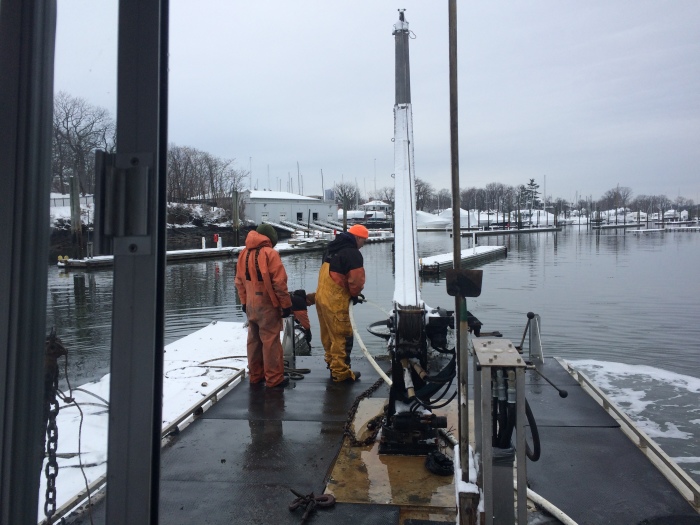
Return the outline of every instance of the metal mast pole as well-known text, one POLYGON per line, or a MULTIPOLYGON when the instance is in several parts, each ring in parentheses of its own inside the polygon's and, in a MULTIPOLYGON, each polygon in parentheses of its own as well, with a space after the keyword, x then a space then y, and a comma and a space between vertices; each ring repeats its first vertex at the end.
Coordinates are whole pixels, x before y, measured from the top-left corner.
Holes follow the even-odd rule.
MULTIPOLYGON (((450 96, 450 137, 451 159, 452 199, 453 223, 453 265, 455 270, 460 269, 461 261, 461 210, 459 182, 458 109, 457 42, 457 15, 456 0, 449 0, 448 10, 449 36, 449 74, 450 96)), ((459 429, 459 461, 462 471, 462 481, 469 482, 469 471, 468 392, 468 379, 467 372, 468 366, 467 343, 468 325, 466 319, 466 302, 464 297, 455 296, 455 318, 459 320, 456 335, 459 377, 459 401, 458 405, 459 429)))
POLYGON ((413 148, 412 111, 410 86, 409 45, 409 28, 404 16, 404 10, 399 8, 399 21, 394 25, 395 47, 395 83, 394 134, 395 194, 395 216, 396 232, 411 232, 411 235, 395 235, 395 281, 401 285, 396 287, 394 293, 394 302, 399 305, 406 305, 418 306, 422 304, 419 287, 415 203, 415 182, 413 148))

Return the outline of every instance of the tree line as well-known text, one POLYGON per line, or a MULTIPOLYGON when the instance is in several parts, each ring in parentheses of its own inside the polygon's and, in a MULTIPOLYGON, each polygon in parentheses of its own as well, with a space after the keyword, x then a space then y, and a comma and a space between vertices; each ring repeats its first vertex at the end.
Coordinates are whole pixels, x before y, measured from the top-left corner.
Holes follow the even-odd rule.
MULTIPOLYGON (((82 194, 93 194, 95 187, 94 158, 97 149, 112 153, 116 151, 116 124, 107 110, 90 104, 83 99, 59 91, 54 98, 52 172, 52 191, 63 194, 68 193, 70 176, 76 177, 82 194)), ((168 150, 167 183, 166 197, 169 202, 216 201, 231 196, 233 191, 241 191, 249 172, 236 167, 235 159, 224 159, 192 147, 170 144, 168 150)), ((559 197, 546 196, 547 210, 557 214, 566 214, 574 210, 586 212, 622 208, 627 208, 633 211, 653 212, 664 211, 672 208, 692 210, 695 205, 692 199, 681 197, 671 199, 664 195, 639 195, 634 197, 631 188, 618 185, 606 191, 598 200, 580 198, 575 203, 559 197)), ((495 182, 487 184, 482 188, 472 187, 460 189, 461 207, 465 209, 494 210, 504 213, 527 209, 543 209, 544 199, 535 180, 531 178, 527 183, 515 186, 495 182)), ((416 206, 418 210, 433 211, 450 208, 452 204, 451 190, 447 189, 436 190, 430 183, 417 177, 415 181, 416 206)), ((337 202, 347 209, 353 209, 356 204, 365 202, 356 184, 340 183, 334 187, 337 202)), ((367 200, 380 200, 394 205, 394 187, 387 186, 369 194, 367 200)))
MULTIPOLYGON (((674 199, 669 198, 665 195, 639 195, 635 197, 631 188, 618 185, 603 193, 599 199, 581 197, 574 202, 560 197, 547 196, 546 201, 546 211, 559 215, 567 215, 575 210, 587 214, 596 210, 627 209, 633 212, 640 211, 647 213, 663 212, 672 209, 681 210, 686 209, 693 215, 697 215, 696 203, 691 199, 679 196, 674 199)), ((482 188, 472 187, 460 189, 460 204, 463 209, 498 211, 500 213, 516 212, 520 210, 542 210, 545 206, 545 199, 534 179, 529 179, 528 183, 515 186, 498 183, 490 183, 482 188)), ((416 177, 415 183, 416 209, 430 212, 442 210, 452 207, 452 192, 448 189, 437 190, 428 182, 416 177)), ((384 187, 368 195, 368 200, 381 200, 393 206, 394 200, 394 187, 384 187)), ((359 188, 355 187, 353 196, 347 202, 354 203, 359 197, 359 188)), ((342 200, 337 201, 342 204, 342 200)))
MULTIPOLYGON (((116 124, 107 110, 90 104, 82 98, 74 97, 64 92, 60 92, 54 96, 52 147, 52 192, 67 194, 69 190, 69 182, 71 175, 78 180, 80 194, 93 194, 95 189, 95 151, 99 149, 111 153, 116 152, 116 124)), ((242 191, 248 172, 236 167, 234 159, 224 159, 192 147, 169 144, 168 151, 167 182, 167 202, 216 201, 231 196, 233 191, 242 191)))

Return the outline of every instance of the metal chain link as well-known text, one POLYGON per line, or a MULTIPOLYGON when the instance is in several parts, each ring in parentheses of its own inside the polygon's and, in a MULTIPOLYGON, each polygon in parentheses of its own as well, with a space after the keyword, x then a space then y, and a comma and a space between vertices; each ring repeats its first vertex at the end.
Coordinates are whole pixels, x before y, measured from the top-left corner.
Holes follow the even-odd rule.
POLYGON ((360 403, 363 399, 368 398, 384 383, 384 379, 380 378, 364 392, 358 396, 348 412, 348 416, 344 428, 344 435, 348 437, 351 446, 367 446, 374 442, 381 427, 380 423, 384 417, 386 410, 386 406, 383 413, 376 416, 367 423, 367 428, 372 430, 371 434, 363 440, 358 440, 352 428, 352 423, 360 403))
MULTIPOLYGON (((58 466, 56 456, 58 441, 58 429, 56 423, 56 418, 60 409, 53 390, 53 398, 49 402, 50 406, 49 415, 46 432, 47 439, 46 446, 47 462, 45 468, 45 472, 47 483, 45 497, 44 512, 47 517, 47 524, 51 524, 51 519, 56 510, 56 478, 58 474, 58 466)), ((58 387, 57 377, 54 383, 54 388, 58 387)))
POLYGON ((46 341, 44 380, 44 411, 46 422, 46 436, 45 453, 47 457, 47 462, 44 470, 47 481, 45 496, 44 512, 47 517, 46 521, 47 525, 52 524, 52 518, 56 510, 56 479, 59 469, 57 461, 58 431, 56 420, 59 410, 59 404, 57 400, 59 370, 57 361, 59 357, 68 355, 60 340, 56 337, 55 330, 52 330, 46 341))

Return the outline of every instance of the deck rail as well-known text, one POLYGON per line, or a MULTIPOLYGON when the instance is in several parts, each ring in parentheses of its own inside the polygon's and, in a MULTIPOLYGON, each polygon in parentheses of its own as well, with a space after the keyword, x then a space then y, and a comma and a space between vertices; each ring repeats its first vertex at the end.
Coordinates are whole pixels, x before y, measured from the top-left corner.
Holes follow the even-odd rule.
MULTIPOLYGON (((212 406, 234 387, 245 378, 245 368, 228 377, 203 399, 199 400, 163 429, 161 433, 161 439, 164 440, 170 436, 178 433, 212 406)), ((57 509, 50 519, 52 523, 68 515, 82 505, 86 505, 91 497, 93 506, 101 497, 95 497, 107 482, 107 473, 95 480, 57 509)), ((37 525, 48 525, 49 521, 45 519, 40 521, 37 525)))
POLYGON ((620 421, 623 432, 631 439, 659 470, 679 491, 696 511, 700 512, 700 485, 696 482, 643 431, 639 429, 632 419, 628 416, 597 386, 582 372, 575 369, 569 362, 557 359, 572 376, 607 412, 620 421))

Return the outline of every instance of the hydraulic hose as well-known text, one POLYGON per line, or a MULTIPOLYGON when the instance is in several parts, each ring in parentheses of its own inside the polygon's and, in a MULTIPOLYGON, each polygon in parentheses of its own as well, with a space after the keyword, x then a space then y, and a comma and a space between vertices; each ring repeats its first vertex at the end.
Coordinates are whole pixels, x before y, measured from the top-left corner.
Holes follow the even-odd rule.
MULTIPOLYGON (((529 488, 527 488, 527 498, 537 505, 545 510, 564 525, 578 525, 575 521, 548 500, 547 500, 529 488)), ((514 487, 517 491, 517 479, 514 479, 514 487)))
POLYGON ((352 302, 350 302, 349 312, 349 316, 353 332, 353 333, 359 344, 362 351, 378 374, 383 378, 386 383, 390 386, 392 385, 392 381, 381 368, 376 361, 370 354, 361 338, 354 319, 352 302))
POLYGON ((514 404, 508 402, 506 409, 506 421, 505 428, 499 442, 501 448, 507 448, 511 446, 511 439, 514 427, 516 416, 516 408, 514 404))
POLYGON ((529 459, 534 462, 539 460, 541 451, 539 435, 535 419, 529 404, 526 398, 525 403, 525 407, 526 415, 531 431, 533 439, 533 450, 531 450, 526 440, 526 454, 529 459))

